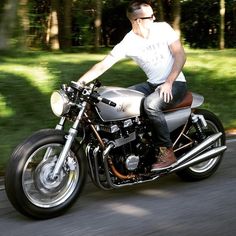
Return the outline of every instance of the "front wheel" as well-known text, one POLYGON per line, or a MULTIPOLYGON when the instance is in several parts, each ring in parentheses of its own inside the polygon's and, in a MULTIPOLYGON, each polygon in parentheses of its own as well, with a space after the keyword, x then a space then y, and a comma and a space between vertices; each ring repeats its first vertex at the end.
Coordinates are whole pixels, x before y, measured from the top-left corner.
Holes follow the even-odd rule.
MULTIPOLYGON (((192 166, 175 173, 183 179, 189 181, 196 181, 204 179, 210 177, 218 168, 221 162, 223 155, 223 153, 219 155, 208 160, 192 166)), ((222 136, 211 146, 214 147, 220 147, 225 145, 225 134, 223 126, 221 122, 215 114, 207 110, 201 109, 199 109, 194 112, 194 114, 203 115, 207 124, 207 127, 203 129, 204 134, 206 138, 211 135, 221 132, 222 136)), ((189 121, 189 127, 185 135, 188 136, 194 141, 195 145, 199 144, 202 140, 200 140, 197 131, 191 121, 189 121)))
POLYGON ((16 148, 11 157, 6 171, 5 182, 6 192, 9 199, 12 204, 18 211, 27 216, 40 219, 52 218, 61 214, 71 206, 75 201, 79 195, 84 185, 87 172, 87 166, 84 154, 82 150, 79 146, 74 144, 69 152, 65 162, 57 178, 52 180, 51 173, 64 146, 66 141, 64 132, 57 130, 43 130, 38 132, 37 132, 16 148))

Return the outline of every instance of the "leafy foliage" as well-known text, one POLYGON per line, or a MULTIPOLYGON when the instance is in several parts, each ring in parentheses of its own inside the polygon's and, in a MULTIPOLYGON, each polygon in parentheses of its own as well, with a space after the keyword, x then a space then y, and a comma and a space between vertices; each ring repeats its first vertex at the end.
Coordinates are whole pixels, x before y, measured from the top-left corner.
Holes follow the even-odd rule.
MULTIPOLYGON (((50 22, 50 15, 52 11, 52 2, 56 3, 58 7, 60 15, 58 24, 59 30, 58 36, 60 43, 67 42, 64 47, 77 46, 85 46, 94 44, 95 30, 94 20, 95 20, 97 2, 103 2, 101 39, 99 44, 107 46, 113 45, 119 42, 130 29, 130 24, 126 17, 125 12, 126 6, 130 0, 86 0, 82 1, 76 0, 39 0, 27 0, 29 29, 26 35, 24 35, 26 39, 24 43, 33 48, 48 48, 48 42, 50 22), (71 31, 66 31, 68 28, 68 22, 71 22, 71 31), (68 17, 68 7, 71 12, 68 17)), ((203 0, 199 1, 189 0, 151 0, 154 9, 157 13, 155 18, 159 21, 165 20, 172 25, 174 16, 176 13, 174 7, 177 2, 181 2, 181 27, 183 39, 190 47, 197 48, 217 48, 219 44, 220 14, 220 0, 203 0)), ((226 5, 225 24, 225 44, 227 48, 236 46, 236 0, 225 0, 226 5)), ((0 23, 4 7, 8 0, 2 0, 0 3, 0 23)), ((20 31, 22 27, 20 25, 21 19, 19 18, 15 26, 20 31)), ((13 35, 15 41, 19 40, 17 35, 13 35)))
MULTIPOLYGON (((194 48, 218 48, 220 21, 220 14, 219 16, 220 9, 218 0, 202 0, 200 1, 188 0, 182 2, 182 7, 181 26, 185 41, 187 43, 194 48)), ((234 12, 236 3, 232 0, 226 0, 226 28, 225 33, 226 43, 226 47, 236 47, 236 25, 234 21, 236 16, 234 12)))

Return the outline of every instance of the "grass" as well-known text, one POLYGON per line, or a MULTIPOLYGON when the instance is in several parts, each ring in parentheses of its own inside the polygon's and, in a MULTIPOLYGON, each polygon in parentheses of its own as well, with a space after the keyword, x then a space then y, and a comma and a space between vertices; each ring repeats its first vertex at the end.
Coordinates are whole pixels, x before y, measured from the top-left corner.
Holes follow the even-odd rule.
POLYGON ((197 92, 205 96, 205 102, 204 107, 213 111, 219 116, 223 123, 226 129, 231 129, 236 127, 236 109, 235 111, 236 103, 236 71, 235 67, 236 63, 236 52, 235 48, 230 50, 215 51, 211 50, 192 50, 188 51, 188 60, 185 67, 184 71, 189 84, 189 88, 193 91, 197 92))
MULTIPOLYGON (((54 89, 58 89, 62 83, 68 83, 72 80, 76 80, 95 63, 103 58, 108 51, 104 51, 96 54, 91 54, 83 52, 73 53, 54 53, 37 51, 23 52, 12 52, 0 53, 0 147, 1 152, 0 165, 0 172, 3 172, 8 159, 14 147, 28 136, 38 129, 54 127, 58 119, 51 112, 49 101, 51 93, 54 89)), ((222 121, 226 129, 231 129, 236 127, 236 71, 235 67, 236 63, 236 50, 232 49, 220 51, 212 50, 196 50, 186 49, 188 58, 184 70, 190 90, 204 95, 205 99, 204 107, 216 113, 222 121)), ((145 80, 145 74, 131 61, 127 60, 119 63, 114 66, 100 78, 104 85, 115 85, 125 87, 145 80)))

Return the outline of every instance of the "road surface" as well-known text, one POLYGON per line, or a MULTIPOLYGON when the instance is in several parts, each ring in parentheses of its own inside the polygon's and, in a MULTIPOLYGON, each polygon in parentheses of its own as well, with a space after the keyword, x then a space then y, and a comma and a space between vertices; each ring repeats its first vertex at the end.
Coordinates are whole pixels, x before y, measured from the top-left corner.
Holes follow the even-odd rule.
POLYGON ((21 215, 12 207, 7 198, 4 190, 0 190, 0 236, 17 236, 21 235, 30 236, 81 236, 113 236, 117 235, 134 236, 148 236, 152 235, 163 236, 223 236, 236 236, 236 140, 232 139, 227 142, 228 149, 221 165, 217 172, 210 178, 203 181, 191 183, 185 182, 181 180, 174 174, 151 183, 123 188, 118 190, 104 191, 96 188, 92 183, 88 183, 84 191, 81 196, 72 208, 63 215, 53 219, 41 221, 32 220, 21 215))

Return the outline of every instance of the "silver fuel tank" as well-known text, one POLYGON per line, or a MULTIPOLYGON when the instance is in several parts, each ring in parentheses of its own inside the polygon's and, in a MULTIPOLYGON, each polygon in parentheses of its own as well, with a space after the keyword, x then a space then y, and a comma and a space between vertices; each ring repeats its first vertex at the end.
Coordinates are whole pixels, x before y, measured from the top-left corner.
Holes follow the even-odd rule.
POLYGON ((144 97, 144 94, 140 92, 133 90, 125 88, 117 87, 104 87, 106 86, 98 88, 98 92, 101 96, 102 97, 110 100, 115 103, 116 103, 116 107, 113 107, 108 105, 101 102, 100 101, 97 105, 97 110, 99 115, 102 120, 106 122, 109 121, 114 121, 132 118, 135 117, 140 116, 140 114, 141 102, 144 97))

